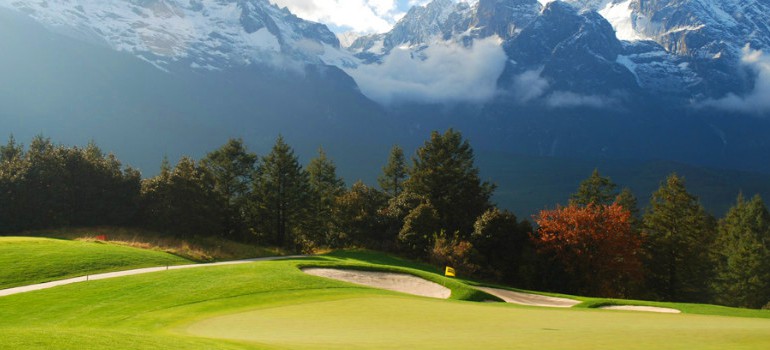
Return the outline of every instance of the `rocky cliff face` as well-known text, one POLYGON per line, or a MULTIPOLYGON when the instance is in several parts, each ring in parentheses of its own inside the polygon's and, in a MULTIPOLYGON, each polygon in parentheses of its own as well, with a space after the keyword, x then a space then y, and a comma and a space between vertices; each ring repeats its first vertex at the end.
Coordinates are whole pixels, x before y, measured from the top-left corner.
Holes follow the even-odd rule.
POLYGON ((197 69, 216 70, 253 64, 284 65, 294 63, 309 63, 314 64, 339 63, 331 58, 340 58, 339 41, 325 25, 303 20, 265 0, 125 0, 102 1, 92 0, 77 1, 63 0, 23 1, 5 1, 0 1, 0 6, 24 13, 53 30, 79 39, 101 44, 119 51, 130 53, 163 69, 171 69, 185 66, 197 69))

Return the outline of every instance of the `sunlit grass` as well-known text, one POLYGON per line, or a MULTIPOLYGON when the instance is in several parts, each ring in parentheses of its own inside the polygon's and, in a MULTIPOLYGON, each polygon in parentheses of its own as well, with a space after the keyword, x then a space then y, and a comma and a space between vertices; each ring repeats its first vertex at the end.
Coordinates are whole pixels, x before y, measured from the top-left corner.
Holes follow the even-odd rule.
POLYGON ((269 256, 284 255, 284 251, 277 248, 241 243, 221 238, 211 237, 177 238, 173 235, 140 229, 120 227, 91 227, 89 228, 73 228, 24 232, 18 235, 23 236, 31 236, 59 238, 72 240, 97 241, 97 236, 105 236, 107 239, 106 243, 162 251, 183 257, 190 260, 202 262, 233 260, 269 256))
POLYGON ((159 251, 140 249, 124 246, 106 244, 99 242, 89 242, 42 238, 20 237, 0 237, 0 289, 98 273, 147 267, 187 264, 194 262, 174 255, 159 251))
MULTIPOLYGON (((688 314, 715 311, 718 307, 685 309, 678 315, 598 310, 586 308, 554 309, 467 301, 487 298, 459 280, 445 278, 433 267, 369 251, 348 251, 307 258, 167 271, 81 283, 0 298, 0 336, 4 349, 329 349, 369 348, 452 349, 484 348, 501 349, 765 349, 770 347, 770 320, 748 316, 738 309, 723 311, 736 317, 688 314), (322 266, 380 270, 412 273, 445 285, 452 290, 453 301, 416 297, 308 275, 301 272, 302 266, 322 266)), ((582 298, 589 303, 600 299, 582 298)))

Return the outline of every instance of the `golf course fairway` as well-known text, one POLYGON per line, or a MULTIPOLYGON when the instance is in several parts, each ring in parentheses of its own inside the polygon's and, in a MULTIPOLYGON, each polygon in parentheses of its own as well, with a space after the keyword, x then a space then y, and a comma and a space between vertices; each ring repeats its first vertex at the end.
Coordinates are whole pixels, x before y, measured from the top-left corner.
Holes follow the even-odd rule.
MULTIPOLYGON (((0 346, 3 350, 30 349, 128 349, 132 350, 269 349, 613 349, 770 349, 770 312, 727 308, 709 305, 656 303, 683 310, 683 314, 664 314, 579 308, 556 309, 476 301, 494 298, 477 291, 460 279, 447 279, 435 272, 435 268, 372 252, 337 252, 324 256, 164 271, 70 284, 49 289, 0 297, 0 346), (444 285, 453 291, 449 300, 420 297, 304 274, 301 269, 308 267, 344 268, 409 273, 444 285)), ((575 297, 587 304, 604 300, 575 297)))
POLYGON ((172 265, 189 264, 193 262, 183 258, 163 252, 101 243, 30 237, 0 237, 0 289, 92 274, 148 267, 172 265))

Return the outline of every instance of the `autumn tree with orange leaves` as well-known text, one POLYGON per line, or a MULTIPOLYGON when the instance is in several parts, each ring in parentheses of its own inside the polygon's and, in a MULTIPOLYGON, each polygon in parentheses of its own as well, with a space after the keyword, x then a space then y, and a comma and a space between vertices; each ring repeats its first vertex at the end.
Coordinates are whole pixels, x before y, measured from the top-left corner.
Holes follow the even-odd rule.
POLYGON ((642 266, 640 258, 641 238, 632 231, 630 221, 630 212, 617 203, 602 205, 590 204, 583 206, 573 203, 568 206, 540 212, 536 219, 539 228, 532 238, 540 253, 549 256, 561 263, 572 280, 575 291, 588 295, 607 297, 629 297, 642 280, 642 266))

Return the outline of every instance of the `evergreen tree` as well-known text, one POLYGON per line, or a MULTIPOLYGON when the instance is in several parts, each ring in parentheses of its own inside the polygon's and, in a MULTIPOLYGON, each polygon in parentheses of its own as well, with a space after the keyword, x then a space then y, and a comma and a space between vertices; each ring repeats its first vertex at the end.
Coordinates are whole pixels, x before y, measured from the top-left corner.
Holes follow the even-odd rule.
POLYGON ((752 308, 759 308, 770 302, 770 215, 762 200, 758 195, 747 203, 741 194, 736 203, 719 223, 718 234, 713 251, 715 262, 715 276, 713 284, 715 301, 724 305, 752 308))
POLYGON ((570 201, 579 206, 587 206, 589 203, 597 206, 612 204, 617 196, 615 190, 616 186, 609 177, 604 177, 600 175, 598 169, 594 169, 590 177, 581 182, 576 193, 572 194, 570 201))
POLYGON ((352 185, 350 190, 337 197, 334 216, 337 221, 337 227, 343 239, 355 245, 376 249, 387 249, 394 243, 393 238, 388 236, 388 223, 386 217, 380 212, 388 203, 387 197, 384 193, 359 181, 352 185))
POLYGON ((214 192, 220 196, 224 205, 224 228, 223 233, 228 237, 238 239, 246 239, 244 206, 250 192, 250 186, 253 181, 257 159, 257 155, 248 151, 242 139, 229 139, 227 143, 206 155, 201 161, 201 165, 206 168, 213 178, 214 192))
POLYGON ((476 218, 492 206, 489 200, 494 189, 492 184, 480 181, 479 171, 474 164, 474 154, 467 140, 464 140, 459 132, 450 129, 443 134, 433 131, 430 140, 417 150, 410 173, 410 177, 405 184, 405 190, 422 197, 430 203, 437 213, 440 227, 450 234, 460 233, 462 240, 467 240, 467 236, 472 232, 476 218))
POLYGON ((224 204, 220 197, 213 191, 213 179, 206 168, 196 165, 195 161, 188 157, 182 157, 173 169, 167 169, 168 164, 164 162, 159 175, 142 181, 142 195, 140 215, 140 220, 145 227, 174 234, 179 237, 192 237, 196 235, 210 236, 219 235, 222 229, 224 204))
POLYGON ((639 218, 639 211, 637 198, 634 195, 629 188, 624 188, 620 193, 615 199, 615 203, 619 204, 620 206, 629 211, 631 215, 629 220, 631 225, 632 231, 638 234, 641 228, 641 222, 639 218))
POLYGON ((141 177, 138 171, 129 167, 124 168, 114 155, 105 153, 92 141, 83 149, 75 147, 71 148, 59 147, 58 153, 63 162, 63 171, 60 175, 65 184, 65 194, 67 202, 64 214, 67 225, 78 226, 122 225, 129 224, 136 212, 141 183, 141 177))
POLYGON ((474 226, 474 230, 469 241, 478 252, 482 260, 475 263, 480 266, 483 274, 496 280, 514 283, 520 287, 530 285, 534 268, 533 264, 534 249, 529 236, 532 231, 531 225, 526 221, 519 222, 514 214, 507 211, 502 211, 496 208, 488 210, 477 219, 474 226))
POLYGON ((296 250, 302 243, 302 228, 308 220, 308 207, 310 203, 310 187, 308 174, 301 166, 291 147, 279 136, 270 153, 264 157, 257 170, 252 189, 252 217, 255 221, 252 225, 258 235, 262 236, 270 243, 296 250))
POLYGON ((25 228, 23 221, 26 212, 24 204, 26 196, 23 191, 27 165, 25 158, 23 145, 17 144, 13 136, 11 135, 6 145, 0 147, 0 232, 9 232, 18 231, 25 228))
POLYGON ((0 201, 9 204, 0 209, 0 231, 11 231, 67 226, 123 225, 129 223, 135 214, 141 178, 137 170, 123 167, 113 155, 106 155, 92 142, 84 148, 55 145, 47 138, 38 136, 33 139, 27 152, 11 137, 7 145, 0 148, 0 201))
POLYGON ((24 155, 23 145, 17 144, 15 139, 13 135, 10 135, 7 144, 4 146, 0 146, 0 163, 7 162, 11 162, 19 159, 24 155))
POLYGON ((414 257, 421 258, 426 258, 435 241, 435 236, 443 234, 439 214, 431 204, 427 203, 422 203, 408 213, 404 220, 404 223, 398 235, 398 242, 402 250, 414 257))
POLYGON ((391 197, 396 197, 403 191, 404 185, 408 172, 403 150, 398 145, 394 145, 391 150, 387 164, 382 168, 383 174, 378 179, 379 186, 383 191, 391 197))
POLYGON ((646 244, 648 287, 661 299, 671 301, 704 301, 708 299, 708 284, 712 271, 708 253, 714 238, 714 219, 706 213, 696 197, 686 191, 684 180, 672 173, 653 195, 648 209, 643 218, 643 237, 646 244))
POLYGON ((319 148, 319 153, 318 157, 311 160, 307 167, 307 171, 309 176, 309 183, 313 198, 311 218, 312 224, 306 229, 316 243, 324 243, 336 248, 343 244, 338 235, 334 233, 335 219, 333 215, 335 202, 337 198, 344 193, 345 189, 343 180, 336 175, 336 167, 332 160, 327 157, 323 149, 319 148))
POLYGON ((19 198, 21 207, 25 208, 22 214, 22 221, 25 228, 34 229, 64 226, 68 224, 66 220, 66 208, 68 203, 63 174, 65 173, 64 160, 61 156, 61 149, 52 143, 50 139, 37 134, 32 140, 26 153, 23 185, 19 198))

